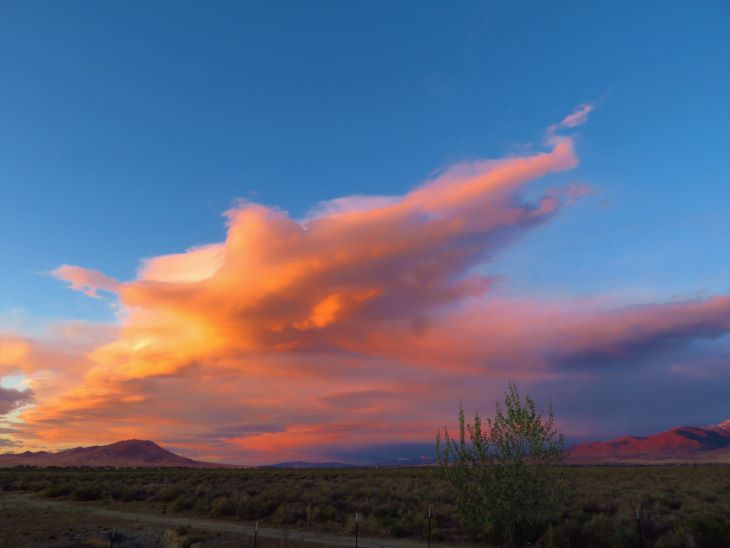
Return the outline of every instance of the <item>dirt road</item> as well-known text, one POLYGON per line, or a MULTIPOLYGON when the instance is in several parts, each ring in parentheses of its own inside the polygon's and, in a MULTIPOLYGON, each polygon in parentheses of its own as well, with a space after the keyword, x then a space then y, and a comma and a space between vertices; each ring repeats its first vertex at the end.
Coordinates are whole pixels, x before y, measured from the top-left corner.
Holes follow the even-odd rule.
MULTIPOLYGON (((159 514, 133 512, 114 510, 94 505, 55 500, 45 500, 29 494, 6 494, 0 501, 0 505, 21 510, 25 508, 41 509, 56 512, 83 513, 89 515, 170 528, 185 527, 207 531, 236 534, 248 537, 254 537, 254 526, 242 522, 171 516, 159 514)), ((355 540, 353 535, 348 536, 301 530, 286 530, 264 527, 258 527, 258 538, 265 539, 282 540, 286 534, 288 544, 295 546, 302 544, 320 546, 355 546, 355 540)), ((358 547, 367 548, 424 548, 428 543, 405 539, 389 539, 358 537, 358 547)), ((448 548, 446 544, 437 544, 442 548, 448 548)), ((460 544, 458 548, 465 548, 465 544, 460 544)), ((438 545, 433 543, 434 548, 438 545)))

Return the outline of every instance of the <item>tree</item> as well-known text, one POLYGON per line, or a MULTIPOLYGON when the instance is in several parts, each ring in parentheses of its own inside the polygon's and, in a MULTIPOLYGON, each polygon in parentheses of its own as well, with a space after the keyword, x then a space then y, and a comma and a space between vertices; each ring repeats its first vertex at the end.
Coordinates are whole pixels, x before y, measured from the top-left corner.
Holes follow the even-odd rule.
POLYGON ((493 540, 520 546, 550 520, 560 496, 559 482, 564 443, 563 435, 555 429, 551 403, 546 416, 537 410, 534 400, 527 395, 522 399, 515 384, 510 382, 505 394, 504 408, 497 402, 494 419, 487 419, 484 429, 479 412, 475 413, 473 423, 467 425, 461 405, 458 416, 459 426, 458 438, 452 438, 446 426, 436 437, 436 456, 440 469, 453 486, 465 529, 471 536, 483 536, 490 527, 493 540))

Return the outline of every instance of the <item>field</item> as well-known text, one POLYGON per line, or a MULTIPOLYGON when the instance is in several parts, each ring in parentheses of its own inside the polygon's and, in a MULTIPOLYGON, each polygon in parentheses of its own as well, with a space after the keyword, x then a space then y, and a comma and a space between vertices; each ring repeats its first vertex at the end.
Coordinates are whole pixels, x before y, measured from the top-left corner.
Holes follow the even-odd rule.
MULTIPOLYGON (((142 539, 127 545, 190 545, 196 541, 204 546, 251 546, 251 525, 257 521, 268 532, 258 545, 313 545, 353 544, 355 512, 359 515, 358 532, 361 537, 383 539, 378 545, 407 546, 428 538, 427 508, 432 507, 432 538, 437 545, 475 542, 463 535, 450 488, 432 467, 410 468, 315 469, 303 470, 259 469, 225 470, 167 469, 0 469, 0 545, 34 545, 28 539, 36 535, 37 546, 109 546, 103 528, 125 527, 119 520, 133 512, 140 524, 154 525, 157 529, 135 534, 142 539), (76 512, 59 517, 58 509, 98 509, 97 518, 76 512), (192 529, 208 527, 208 533, 196 536, 183 525, 187 520, 192 529), (25 544, 15 544, 17 538, 26 538, 25 544), (173 531, 159 529, 166 523, 173 531), (69 528, 77 535, 73 541, 69 528)), ((627 466, 623 467, 565 467, 564 479, 565 502, 555 521, 535 539, 539 546, 563 546, 730 547, 730 466, 627 466)), ((488 544, 489 538, 476 539, 488 544)))

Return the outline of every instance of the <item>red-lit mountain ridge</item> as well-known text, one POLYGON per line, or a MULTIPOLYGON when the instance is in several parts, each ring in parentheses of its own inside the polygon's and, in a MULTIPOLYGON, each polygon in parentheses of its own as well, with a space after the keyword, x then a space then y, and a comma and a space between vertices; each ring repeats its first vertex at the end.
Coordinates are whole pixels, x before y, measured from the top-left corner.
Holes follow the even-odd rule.
POLYGON ((643 437, 633 436, 626 436, 603 442, 592 442, 579 445, 569 451, 567 462, 574 464, 611 463, 635 463, 639 464, 660 463, 730 463, 730 419, 719 424, 708 426, 679 426, 666 431, 643 437))

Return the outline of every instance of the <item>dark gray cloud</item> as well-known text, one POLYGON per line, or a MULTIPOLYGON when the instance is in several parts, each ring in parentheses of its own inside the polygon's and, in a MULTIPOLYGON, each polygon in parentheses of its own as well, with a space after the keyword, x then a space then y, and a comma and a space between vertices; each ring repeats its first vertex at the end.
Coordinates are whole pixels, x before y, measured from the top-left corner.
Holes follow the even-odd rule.
POLYGON ((22 445, 21 443, 13 440, 6 439, 0 438, 0 447, 6 448, 9 447, 18 447, 22 445))
POLYGON ((28 389, 21 390, 12 388, 8 388, 0 386, 0 415, 5 415, 27 403, 33 402, 33 394, 32 390, 28 389))
POLYGON ((604 313, 584 323, 575 325, 563 333, 558 332, 558 336, 544 353, 549 362, 561 368, 611 366, 619 364, 634 363, 638 360, 678 352, 695 341, 719 339, 730 333, 730 297, 720 296, 709 299, 685 301, 638 307, 631 307, 604 313))

